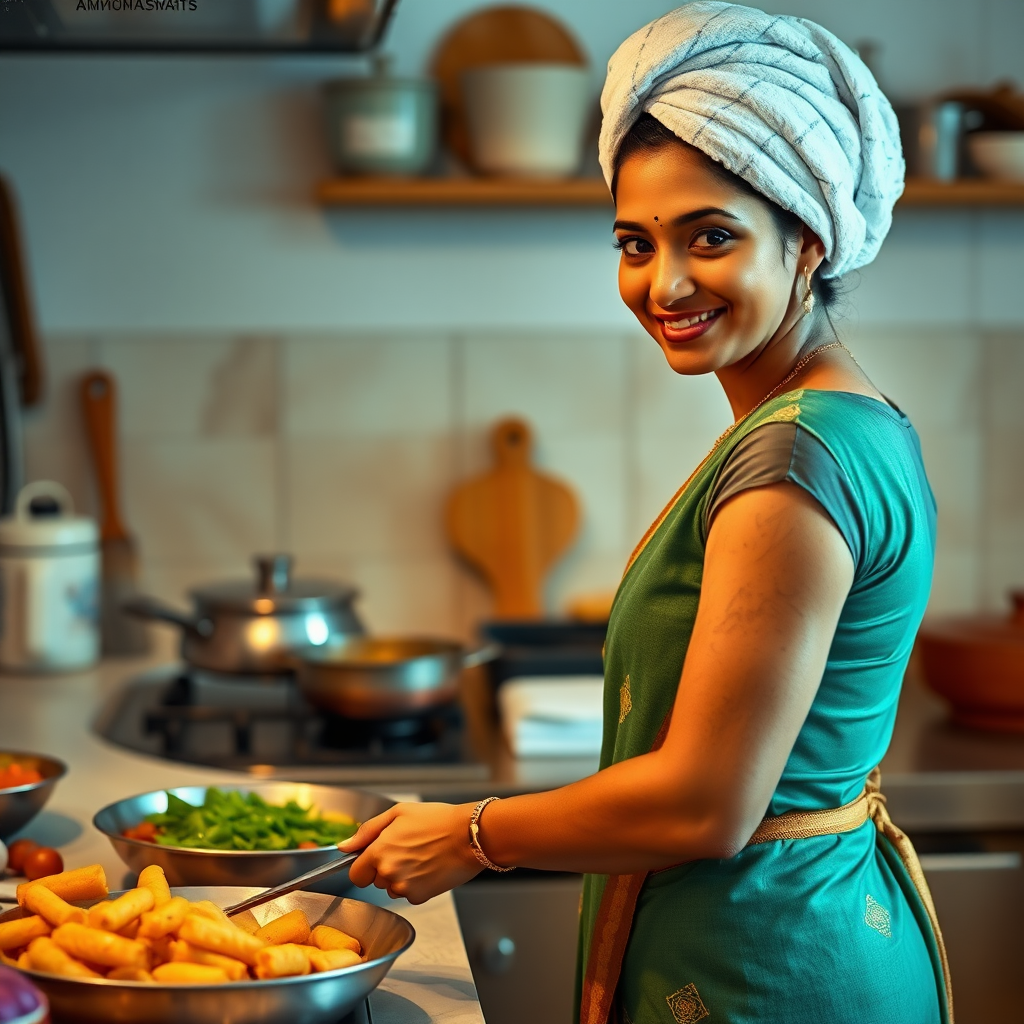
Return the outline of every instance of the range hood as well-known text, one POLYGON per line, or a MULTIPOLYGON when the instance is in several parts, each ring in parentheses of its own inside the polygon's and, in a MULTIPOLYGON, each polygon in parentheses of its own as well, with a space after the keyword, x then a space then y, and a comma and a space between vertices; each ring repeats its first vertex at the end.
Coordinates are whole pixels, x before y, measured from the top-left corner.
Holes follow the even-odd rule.
POLYGON ((376 48, 398 0, 0 0, 0 51, 12 52, 177 53, 358 53, 376 48))

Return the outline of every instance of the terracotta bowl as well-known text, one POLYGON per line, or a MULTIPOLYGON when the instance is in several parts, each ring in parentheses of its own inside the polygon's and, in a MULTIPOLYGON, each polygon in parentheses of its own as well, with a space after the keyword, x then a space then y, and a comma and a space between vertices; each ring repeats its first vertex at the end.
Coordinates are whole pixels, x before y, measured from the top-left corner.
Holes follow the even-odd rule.
POLYGON ((1015 608, 1011 617, 983 616, 927 620, 918 634, 918 644, 925 683, 950 703, 952 721, 965 726, 994 731, 1024 733, 1024 591, 1012 594, 1015 608))

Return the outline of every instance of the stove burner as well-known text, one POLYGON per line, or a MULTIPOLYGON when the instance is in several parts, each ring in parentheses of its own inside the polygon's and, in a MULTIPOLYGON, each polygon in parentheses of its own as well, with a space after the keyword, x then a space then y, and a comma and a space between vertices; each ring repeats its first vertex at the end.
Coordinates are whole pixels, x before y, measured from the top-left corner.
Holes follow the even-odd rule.
POLYGON ((377 757, 387 751, 417 751, 424 755, 436 751, 447 730, 461 728, 461 714, 457 706, 451 705, 420 716, 386 720, 354 720, 335 715, 324 715, 318 742, 329 748, 354 750, 363 749, 377 757))
POLYGON ((385 720, 356 720, 319 712, 305 702, 292 676, 238 677, 194 671, 168 673, 164 671, 135 680, 111 703, 96 730, 118 744, 174 760, 225 768, 269 770, 281 777, 297 777, 305 767, 322 772, 337 769, 364 778, 376 771, 390 779, 402 772, 415 779, 425 770, 445 771, 462 776, 485 776, 488 770, 469 750, 462 710, 456 702, 408 718, 385 720))

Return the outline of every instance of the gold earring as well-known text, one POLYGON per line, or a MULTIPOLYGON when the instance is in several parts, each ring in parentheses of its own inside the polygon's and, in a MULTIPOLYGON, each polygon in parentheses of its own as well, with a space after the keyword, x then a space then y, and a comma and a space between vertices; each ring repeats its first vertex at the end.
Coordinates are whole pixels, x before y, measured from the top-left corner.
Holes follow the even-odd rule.
POLYGON ((810 314, 813 310, 815 302, 815 297, 812 289, 811 282, 813 272, 810 267, 806 267, 803 272, 806 281, 807 291, 802 302, 802 307, 805 315, 810 314))

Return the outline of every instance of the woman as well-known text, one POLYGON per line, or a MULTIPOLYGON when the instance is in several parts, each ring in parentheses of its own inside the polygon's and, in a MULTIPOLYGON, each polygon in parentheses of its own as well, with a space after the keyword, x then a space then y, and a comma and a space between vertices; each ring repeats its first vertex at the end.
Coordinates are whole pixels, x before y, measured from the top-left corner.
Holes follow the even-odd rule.
POLYGON ((605 728, 601 772, 557 791, 471 805, 401 805, 364 825, 344 849, 366 849, 350 870, 357 885, 375 884, 417 902, 470 879, 483 865, 502 871, 516 865, 585 872, 578 995, 583 1024, 713 1021, 929 1023, 953 1019, 941 939, 917 860, 878 799, 875 772, 891 735, 901 679, 929 592, 934 548, 934 506, 912 425, 873 386, 834 334, 827 310, 837 278, 875 257, 902 189, 903 165, 893 113, 862 62, 838 40, 812 23, 703 0, 660 18, 627 40, 612 59, 603 98, 602 167, 615 197, 621 296, 681 375, 716 373, 737 418, 640 542, 629 562, 611 613, 605 653, 605 728))

